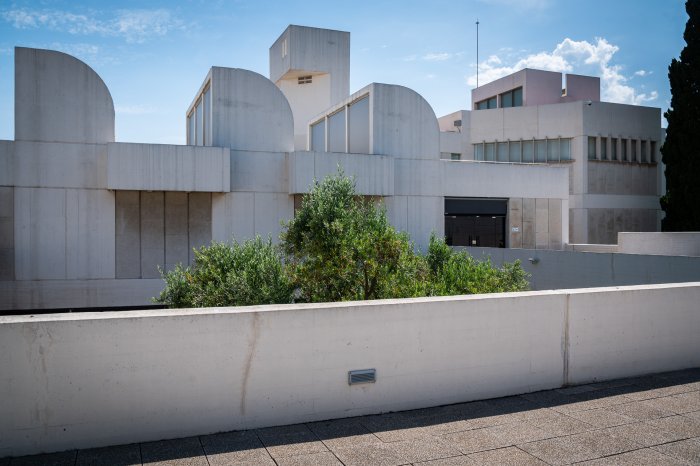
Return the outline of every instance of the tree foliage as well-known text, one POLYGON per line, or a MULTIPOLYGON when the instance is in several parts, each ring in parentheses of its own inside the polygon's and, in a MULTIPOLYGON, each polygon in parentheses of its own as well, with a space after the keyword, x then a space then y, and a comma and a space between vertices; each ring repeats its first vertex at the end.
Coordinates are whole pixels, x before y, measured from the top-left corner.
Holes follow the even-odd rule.
POLYGON ((304 197, 300 208, 293 219, 288 222, 281 236, 281 243, 287 259, 288 269, 291 279, 299 291, 299 300, 309 302, 377 299, 381 298, 414 296, 420 294, 420 287, 413 282, 425 274, 424 266, 416 256, 406 235, 398 232, 390 225, 384 209, 376 207, 371 199, 356 196, 353 180, 341 175, 326 178, 322 183, 315 183, 310 193, 304 197))
POLYGON ((427 255, 418 254, 405 233, 398 232, 389 222, 384 208, 375 204, 373 199, 356 195, 354 182, 341 173, 314 184, 310 193, 304 196, 301 207, 285 226, 279 248, 260 238, 240 244, 213 243, 196 251, 192 267, 178 266, 172 271, 162 273, 167 286, 155 301, 173 307, 200 307, 302 302, 324 302, 517 291, 529 289, 528 276, 517 261, 499 268, 492 266, 490 260, 480 261, 463 252, 454 252, 443 240, 432 235, 427 255))
POLYGON ((665 142, 661 150, 666 167, 665 172, 667 190, 661 201, 661 205, 666 214, 662 224, 663 231, 700 231, 700 144, 700 59, 700 0, 688 0, 685 6, 689 17, 684 34, 686 45, 682 51, 679 60, 673 59, 669 67, 669 78, 672 98, 670 107, 664 114, 668 123, 665 142))
POLYGON ((154 301, 174 308, 197 307, 237 306, 263 304, 288 303, 292 301, 292 289, 285 273, 279 250, 274 246, 269 238, 265 241, 258 236, 241 244, 234 241, 230 243, 212 242, 211 246, 203 246, 194 252, 194 261, 192 267, 184 267, 179 264, 171 271, 161 273, 166 284, 165 288, 154 301))

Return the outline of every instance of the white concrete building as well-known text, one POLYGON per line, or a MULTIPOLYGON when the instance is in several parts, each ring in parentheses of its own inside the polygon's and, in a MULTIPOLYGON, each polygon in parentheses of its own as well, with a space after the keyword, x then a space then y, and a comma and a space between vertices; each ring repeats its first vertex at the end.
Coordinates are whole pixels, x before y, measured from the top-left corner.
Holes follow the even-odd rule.
MULTIPOLYGON (((425 248, 431 232, 447 236, 450 243, 521 248, 562 249, 568 242, 595 239, 588 231, 597 218, 620 209, 653 210, 650 177, 657 183, 659 110, 582 101, 549 102, 542 87, 536 87, 541 72, 528 70, 475 90, 475 103, 495 95, 495 107, 521 101, 524 107, 458 112, 438 120, 429 104, 417 93, 402 86, 374 83, 349 94, 349 33, 290 25, 270 48, 270 79, 248 70, 211 67, 187 112, 187 145, 132 144, 114 141, 114 108, 109 90, 95 72, 79 60, 59 52, 21 48, 15 50, 15 140, 0 142, 0 309, 66 308, 145 305, 163 288, 158 269, 192 262, 192 249, 214 240, 245 239, 258 234, 276 238, 313 181, 335 173, 339 165, 356 180, 358 193, 383 200, 392 224, 409 233, 418 248, 425 248), (620 140, 634 164, 608 161, 608 154, 621 154, 620 140), (588 161, 589 136, 594 138, 594 158, 588 161), (545 159, 541 159, 541 141, 545 141, 545 159), (606 180, 618 176, 622 185, 606 180)), ((584 97, 591 97, 593 78, 579 77, 584 97)), ((573 89, 563 100, 578 99, 573 89)))
MULTIPOLYGON (((665 135, 660 125, 661 112, 659 108, 646 107, 600 102, 600 78, 525 69, 472 90, 473 111, 463 110, 440 118, 442 158, 450 159, 566 166, 569 170, 569 238, 571 243, 616 244, 618 231, 658 231, 662 214, 658 199, 665 190, 659 149, 665 135)), ((510 233, 510 247, 530 248, 536 245, 534 238, 510 233)), ((518 218, 520 206, 510 203, 510 216, 518 218)), ((523 204, 522 215, 526 215, 526 208, 523 204)))

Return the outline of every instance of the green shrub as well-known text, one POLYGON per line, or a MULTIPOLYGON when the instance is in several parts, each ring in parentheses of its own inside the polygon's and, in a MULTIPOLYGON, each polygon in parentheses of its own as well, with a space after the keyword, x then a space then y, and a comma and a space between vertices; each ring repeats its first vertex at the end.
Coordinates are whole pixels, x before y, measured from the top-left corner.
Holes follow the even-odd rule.
POLYGON ((177 266, 171 271, 165 272, 161 270, 161 274, 166 284, 165 288, 154 301, 172 308, 195 307, 240 306, 262 304, 287 303, 292 302, 292 289, 286 276, 278 249, 272 244, 270 239, 264 240, 258 236, 253 240, 248 240, 241 244, 236 242, 228 243, 212 242, 211 246, 203 246, 195 251, 194 264, 190 267, 177 266))
POLYGON ((465 252, 456 252, 432 234, 426 256, 416 253, 407 235, 396 231, 389 223, 385 209, 368 198, 356 195, 354 181, 339 173, 314 184, 310 193, 304 196, 301 207, 293 219, 286 223, 279 248, 259 237, 241 244, 234 241, 230 244, 214 242, 195 251, 195 258, 192 267, 176 266, 174 270, 161 273, 167 286, 154 301, 173 307, 207 307, 283 303, 296 302, 322 302, 485 293, 528 290, 528 275, 521 267, 519 262, 506 263, 500 268, 493 267, 490 260, 478 261, 465 252))
POLYGON ((482 261, 476 260, 465 251, 455 252, 442 240, 431 234, 430 243, 426 259, 430 268, 430 294, 438 296, 468 294, 524 291, 529 289, 529 274, 522 269, 519 260, 512 263, 504 263, 501 268, 494 267, 489 259, 482 261))
POLYGON ((415 254, 407 236, 398 232, 390 225, 384 209, 374 205, 373 200, 356 195, 354 182, 340 172, 337 176, 328 177, 322 182, 316 182, 309 193, 303 198, 301 207, 286 225, 281 237, 281 244, 286 256, 289 276, 299 291, 299 301, 318 302, 373 299, 416 296, 422 292, 423 263, 415 254))

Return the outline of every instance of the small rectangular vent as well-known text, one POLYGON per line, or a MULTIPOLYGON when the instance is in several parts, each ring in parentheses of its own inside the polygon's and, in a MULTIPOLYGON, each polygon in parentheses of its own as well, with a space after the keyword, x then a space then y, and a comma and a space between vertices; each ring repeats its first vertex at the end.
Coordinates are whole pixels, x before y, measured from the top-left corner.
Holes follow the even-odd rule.
POLYGON ((363 370, 356 370, 348 372, 348 384, 350 385, 366 383, 372 383, 376 382, 376 369, 365 369, 363 370))
POLYGON ((312 83, 312 76, 302 76, 298 77, 298 84, 308 84, 312 83))

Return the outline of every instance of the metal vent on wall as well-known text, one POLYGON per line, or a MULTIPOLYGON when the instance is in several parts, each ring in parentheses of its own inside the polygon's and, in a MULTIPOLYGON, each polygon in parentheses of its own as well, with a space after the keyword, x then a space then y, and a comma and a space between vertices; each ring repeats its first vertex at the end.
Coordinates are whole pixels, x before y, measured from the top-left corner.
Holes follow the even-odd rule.
POLYGON ((348 372, 348 384, 350 385, 366 383, 372 383, 376 382, 376 369, 365 369, 363 370, 354 370, 348 372))

